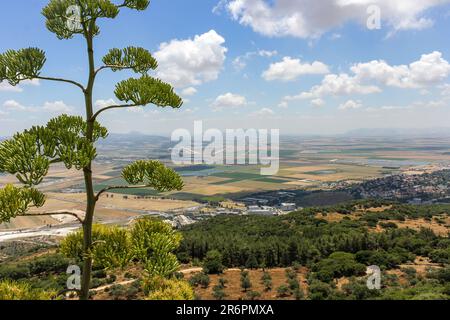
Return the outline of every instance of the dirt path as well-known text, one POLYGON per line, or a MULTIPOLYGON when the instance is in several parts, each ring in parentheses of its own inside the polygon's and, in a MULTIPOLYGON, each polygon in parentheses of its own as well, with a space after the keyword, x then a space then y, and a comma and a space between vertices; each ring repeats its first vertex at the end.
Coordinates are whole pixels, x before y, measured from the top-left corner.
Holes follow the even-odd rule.
POLYGON ((110 288, 116 285, 122 285, 122 286, 126 285, 131 284, 137 280, 127 280, 125 281, 124 281, 107 285, 92 289, 90 291, 98 292, 103 291, 106 289, 110 288))

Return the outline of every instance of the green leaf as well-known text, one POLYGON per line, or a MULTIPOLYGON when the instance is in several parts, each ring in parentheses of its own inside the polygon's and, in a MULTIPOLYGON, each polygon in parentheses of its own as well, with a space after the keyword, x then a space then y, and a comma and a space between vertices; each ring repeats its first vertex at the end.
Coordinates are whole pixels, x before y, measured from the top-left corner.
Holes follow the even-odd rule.
POLYGON ((92 33, 94 36, 99 34, 99 28, 95 23, 98 18, 114 18, 118 15, 119 11, 118 7, 109 0, 51 0, 47 6, 42 10, 42 14, 47 18, 46 25, 48 30, 56 34, 59 39, 69 39, 78 34, 83 34, 85 30, 92 33), (92 22, 94 30, 88 30, 92 22))
POLYGON ((107 66, 111 67, 111 69, 113 72, 127 68, 131 69, 137 73, 145 73, 152 69, 157 69, 157 62, 152 56, 148 50, 138 47, 128 47, 122 50, 115 48, 110 50, 108 54, 103 58, 103 63, 107 66))
POLYGON ((46 61, 45 52, 37 48, 25 48, 27 49, 13 50, 9 50, 2 54, 0 54, 0 81, 7 80, 10 84, 14 86, 20 83, 21 81, 31 79, 38 77, 46 61))
POLYGON ((8 183, 4 188, 0 189, 0 223, 9 222, 13 218, 17 217, 17 216, 26 214, 28 210, 32 207, 42 207, 45 203, 45 195, 39 191, 35 189, 31 188, 18 188, 8 183))
POLYGON ((180 266, 176 257, 172 252, 178 248, 181 242, 182 238, 181 234, 175 231, 171 225, 159 220, 148 218, 143 218, 136 221, 131 231, 132 244, 135 258, 144 264, 145 270, 152 276, 158 275, 167 277, 174 273, 180 266))
POLYGON ((37 185, 41 183, 43 179, 47 174, 49 169, 50 163, 49 159, 41 152, 40 143, 36 135, 36 134, 25 132, 14 135, 12 139, 4 141, 0 145, 0 172, 5 172, 16 175, 17 179, 23 184, 30 186, 37 185))
POLYGON ((150 2, 150 0, 125 0, 124 5, 125 3, 125 6, 131 9, 140 10, 144 10, 149 6, 150 2))
MULTIPOLYGON (((87 132, 87 125, 83 118, 74 116, 62 115, 49 121, 46 126, 37 126, 18 134, 14 135, 12 139, 7 140, 0 143, 0 172, 5 172, 16 175, 17 179, 23 184, 28 186, 39 185, 47 174, 51 163, 58 162, 63 162, 68 169, 74 167, 79 171, 97 157, 95 146, 86 138, 87 132)), ((102 127, 96 122, 94 125, 93 140, 94 142, 101 138, 106 138, 107 134, 106 128, 102 127)))
POLYGON ((182 99, 176 94, 174 92, 173 88, 169 84, 165 83, 158 79, 153 78, 147 75, 145 75, 138 79, 132 78, 123 81, 116 85, 115 96, 121 101, 128 102, 132 102, 136 105, 140 105, 144 106, 148 104, 154 104, 161 107, 165 107, 169 106, 175 108, 180 108, 183 103, 182 99))
POLYGON ((134 185, 143 184, 153 188, 159 192, 163 192, 175 190, 182 190, 184 184, 181 178, 174 170, 167 167, 159 161, 145 161, 141 160, 129 165, 123 169, 122 176, 129 184, 134 185))
MULTIPOLYGON (((97 155, 96 150, 92 142, 87 139, 87 124, 81 116, 75 116, 62 115, 49 121, 43 132, 45 135, 44 142, 44 146, 47 145, 52 148, 54 145, 54 153, 55 157, 65 164, 66 168, 70 170, 73 166, 78 170, 80 170, 88 165, 91 161, 95 159, 97 155)), ((106 138, 108 134, 107 129, 103 127, 96 121, 94 125, 93 140, 94 142, 101 138, 106 138)))

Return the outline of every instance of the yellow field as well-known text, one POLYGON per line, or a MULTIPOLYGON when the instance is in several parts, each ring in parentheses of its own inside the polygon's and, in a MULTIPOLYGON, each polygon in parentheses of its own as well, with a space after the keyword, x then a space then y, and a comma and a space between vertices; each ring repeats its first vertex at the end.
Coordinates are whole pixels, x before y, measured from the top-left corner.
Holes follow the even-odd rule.
MULTIPOLYGON (((126 200, 123 195, 115 194, 113 198, 107 198, 105 193, 97 204, 96 215, 95 217, 97 222, 101 222, 115 220, 125 220, 131 217, 135 217, 141 215, 137 212, 132 212, 128 210, 132 210, 162 212, 198 206, 198 203, 191 201, 187 201, 164 199, 137 199, 133 196, 129 196, 126 200)), ((48 193, 46 203, 44 207, 37 210, 33 210, 30 212, 51 212, 63 210, 79 210, 83 211, 85 208, 85 198, 84 194, 74 194, 48 193)), ((48 225, 57 225, 61 223, 60 221, 51 217, 18 217, 10 222, 0 225, 0 230, 23 229, 48 225)))

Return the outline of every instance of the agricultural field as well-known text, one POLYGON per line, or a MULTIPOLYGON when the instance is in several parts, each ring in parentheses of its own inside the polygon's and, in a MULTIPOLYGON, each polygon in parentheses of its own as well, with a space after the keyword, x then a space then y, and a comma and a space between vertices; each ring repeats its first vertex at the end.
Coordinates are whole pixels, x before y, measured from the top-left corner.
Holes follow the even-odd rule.
MULTIPOLYGON (((99 221, 124 221, 144 212, 163 212, 196 206, 198 201, 210 201, 219 202, 229 199, 236 200, 248 195, 279 190, 315 191, 319 190, 332 191, 338 186, 352 184, 397 173, 418 174, 437 170, 450 164, 450 147, 445 139, 421 139, 405 141, 401 139, 384 140, 382 149, 378 138, 319 138, 281 137, 280 168, 275 176, 261 176, 259 165, 191 165, 174 167, 182 177, 185 184, 184 190, 160 194, 150 189, 111 190, 107 200, 101 200, 96 217, 99 221)), ((131 161, 139 159, 159 159, 172 167, 168 150, 171 144, 167 138, 141 135, 113 135, 110 141, 103 141, 98 145, 99 156, 93 170, 96 192, 110 185, 126 185, 125 181, 120 177, 122 168, 131 161)), ((45 209, 56 210, 83 210, 85 201, 82 195, 84 188, 82 174, 75 170, 68 171, 61 165, 52 168, 40 188, 49 195, 45 209)), ((61 222, 51 217, 34 217, 30 218, 18 218, 8 224, 1 225, 2 229, 28 228, 35 226, 53 225, 61 222)), ((336 203, 332 198, 329 203, 325 194, 317 195, 311 194, 298 203, 303 206, 336 203)), ((0 178, 0 186, 10 183, 18 183, 14 176, 3 174, 0 178)), ((342 201, 351 199, 342 195, 342 201)))

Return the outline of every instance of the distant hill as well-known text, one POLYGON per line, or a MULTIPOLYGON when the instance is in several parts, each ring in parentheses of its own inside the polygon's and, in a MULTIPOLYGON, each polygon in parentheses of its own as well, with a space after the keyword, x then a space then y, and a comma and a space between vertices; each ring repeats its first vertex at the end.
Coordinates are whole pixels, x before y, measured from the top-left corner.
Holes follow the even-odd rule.
POLYGON ((170 143, 170 138, 154 135, 148 135, 137 133, 122 134, 112 133, 106 139, 97 141, 99 145, 117 145, 130 144, 137 145, 144 144, 148 145, 149 144, 159 146, 165 146, 170 143))
POLYGON ((383 137, 410 136, 433 137, 435 136, 444 137, 450 136, 450 128, 419 128, 421 129, 413 128, 362 128, 349 131, 343 135, 345 136, 356 137, 383 137))

